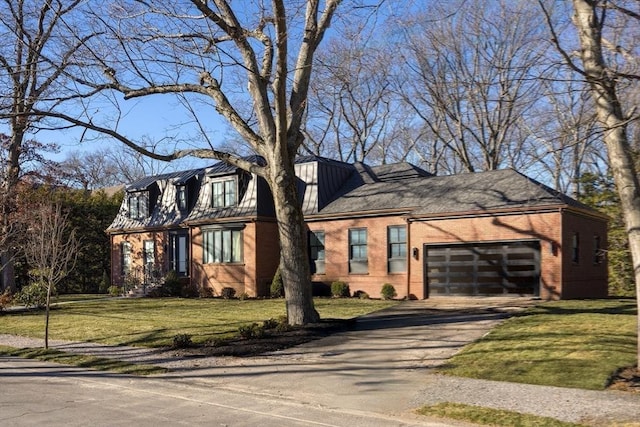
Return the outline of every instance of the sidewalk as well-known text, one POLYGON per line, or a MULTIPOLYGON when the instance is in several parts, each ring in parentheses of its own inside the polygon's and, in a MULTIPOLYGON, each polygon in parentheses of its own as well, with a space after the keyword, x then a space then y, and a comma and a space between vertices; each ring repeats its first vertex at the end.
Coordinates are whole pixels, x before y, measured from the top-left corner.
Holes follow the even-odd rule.
MULTIPOLYGON (((527 300, 481 299, 448 299, 404 302, 393 308, 359 318, 356 330, 338 334, 293 348, 260 357, 244 358, 206 358, 185 360, 176 358, 171 351, 125 347, 110 347, 87 343, 50 342, 50 346, 67 351, 116 358, 136 363, 149 363, 174 369, 161 378, 191 385, 225 388, 344 410, 367 411, 390 415, 406 414, 418 406, 442 402, 457 402, 534 414, 572 422, 587 422, 592 425, 605 425, 613 421, 630 423, 617 425, 640 426, 640 395, 609 391, 594 391, 467 379, 436 374, 433 369, 441 364, 467 344, 479 338, 504 319, 510 311, 518 309, 527 300)), ((42 341, 30 341, 20 337, 0 335, 0 344, 19 347, 42 346, 42 341)))

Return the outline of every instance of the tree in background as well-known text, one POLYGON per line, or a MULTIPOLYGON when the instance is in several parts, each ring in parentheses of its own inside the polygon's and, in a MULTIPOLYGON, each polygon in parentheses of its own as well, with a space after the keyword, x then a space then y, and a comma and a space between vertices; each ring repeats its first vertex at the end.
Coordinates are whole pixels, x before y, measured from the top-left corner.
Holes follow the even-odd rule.
POLYGON ((53 205, 44 202, 34 205, 29 214, 30 222, 26 232, 27 238, 24 244, 24 250, 29 267, 29 274, 33 281, 31 286, 43 286, 47 289, 45 323, 45 348, 48 348, 50 306, 51 296, 57 286, 69 273, 73 269, 77 256, 79 243, 74 229, 71 229, 67 214, 63 213, 61 206, 57 204, 53 205))
MULTIPOLYGON (((16 202, 16 193, 22 172, 27 146, 33 135, 40 130, 63 128, 59 122, 52 120, 50 114, 58 110, 69 110, 67 104, 78 98, 78 86, 71 84, 70 77, 83 65, 79 59, 85 43, 96 35, 92 28, 79 20, 76 13, 88 3, 81 0, 66 1, 60 0, 39 2, 26 0, 2 0, 0 10, 0 32, 2 39, 0 46, 0 121, 8 130, 8 140, 2 144, 6 154, 1 170, 0 189, 0 234, 8 237, 16 202)), ((11 250, 15 246, 8 242, 0 250, 0 257, 4 266, 1 286, 15 292, 15 284, 11 250)))
POLYGON ((589 173, 582 176, 580 182, 581 192, 578 200, 597 209, 609 217, 608 230, 608 246, 606 255, 608 263, 609 277, 609 294, 615 296, 624 296, 628 297, 634 295, 634 282, 633 265, 629 248, 628 240, 618 194, 611 176, 589 173))

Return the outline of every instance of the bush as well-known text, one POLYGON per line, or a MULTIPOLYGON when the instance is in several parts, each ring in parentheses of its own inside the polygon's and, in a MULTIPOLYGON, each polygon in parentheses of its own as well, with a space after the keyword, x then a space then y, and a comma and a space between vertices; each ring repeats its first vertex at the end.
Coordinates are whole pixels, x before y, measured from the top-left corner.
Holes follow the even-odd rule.
POLYGON ((181 287, 181 296, 184 298, 196 298, 200 296, 200 293, 198 288, 196 284, 190 283, 182 286, 181 287))
POLYGON ((27 307, 45 307, 46 303, 47 291, 47 287, 43 283, 37 282, 36 282, 24 287, 15 295, 15 299, 18 303, 27 307))
POLYGON ((201 298, 213 298, 214 296, 214 290, 211 288, 207 286, 200 286, 202 287, 198 287, 198 296, 201 298))
POLYGON ((236 291, 234 288, 230 287, 223 287, 220 294, 223 299, 231 299, 235 296, 236 292, 236 291))
POLYGON ((331 285, 331 293, 333 297, 341 298, 344 297, 348 297, 350 296, 350 292, 349 285, 346 283, 342 281, 334 281, 331 285))
POLYGON ((396 290, 395 290, 394 286, 388 283, 384 283, 381 290, 381 295, 382 299, 387 300, 393 299, 393 298, 397 296, 396 290))
POLYGON ((189 334, 178 334, 173 337, 173 342, 172 347, 175 348, 188 348, 192 346, 193 344, 192 340, 192 336, 189 334))
POLYGON ((265 334, 265 329, 263 325, 256 323, 252 323, 254 324, 242 326, 238 328, 238 332, 239 336, 246 339, 257 338, 263 337, 265 334))
POLYGON ((360 290, 357 291, 353 293, 355 294, 353 295, 355 298, 364 299, 368 299, 370 298, 369 294, 364 291, 360 290))
POLYGON ((272 298, 280 298, 284 297, 284 285, 282 279, 281 273, 279 268, 278 268, 272 280, 270 288, 270 294, 272 298))
POLYGON ((163 296, 174 297, 181 296, 182 292, 182 285, 177 273, 173 270, 170 270, 164 278, 164 282, 161 287, 163 296))
POLYGON ((103 274, 99 283, 98 290, 98 292, 102 294, 109 293, 110 284, 110 280, 109 276, 106 271, 103 271, 103 274))
POLYGON ((0 311, 2 311, 8 306, 11 304, 13 297, 9 290, 5 290, 1 295, 0 293, 0 311))
POLYGON ((109 288, 108 286, 107 293, 110 295, 114 297, 118 296, 121 292, 121 288, 117 286, 110 286, 109 288))

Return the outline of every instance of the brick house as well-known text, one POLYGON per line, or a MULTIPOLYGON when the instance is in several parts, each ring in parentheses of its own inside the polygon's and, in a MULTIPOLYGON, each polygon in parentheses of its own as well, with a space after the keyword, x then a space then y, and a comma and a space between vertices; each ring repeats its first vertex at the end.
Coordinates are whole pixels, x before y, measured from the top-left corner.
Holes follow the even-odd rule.
MULTIPOLYGON (((605 297, 607 293, 607 269, 605 253, 607 242, 607 219, 602 214, 515 171, 505 170, 436 177, 406 162, 372 167, 360 163, 349 164, 318 157, 303 157, 296 162, 300 198, 308 229, 307 247, 315 286, 321 290, 337 279, 348 283, 352 292, 360 290, 378 298, 383 283, 393 284, 399 297, 423 299, 435 295, 513 295, 538 296, 544 299, 605 297)), ((192 286, 219 294, 224 286, 251 296, 266 296, 280 256, 272 198, 267 185, 261 178, 220 162, 211 167, 144 178, 128 186, 121 210, 108 229, 112 250, 112 284, 121 286, 127 274, 137 274, 147 280, 173 270, 192 286)))

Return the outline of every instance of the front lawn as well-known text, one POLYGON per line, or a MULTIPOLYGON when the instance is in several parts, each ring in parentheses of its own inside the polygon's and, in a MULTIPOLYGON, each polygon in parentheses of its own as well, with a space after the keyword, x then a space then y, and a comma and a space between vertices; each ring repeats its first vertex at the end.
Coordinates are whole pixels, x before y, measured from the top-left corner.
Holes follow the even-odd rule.
MULTIPOLYGON (((159 299, 123 299, 89 300, 57 305, 51 313, 50 324, 50 339, 93 342, 116 345, 130 345, 154 347, 172 345, 174 336, 181 334, 191 335, 193 343, 200 344, 211 340, 230 337, 237 333, 239 327, 285 315, 284 299, 249 300, 196 299, 163 298, 159 299)), ((322 318, 348 319, 394 305, 397 301, 368 300, 353 298, 339 299, 315 299, 315 305, 322 318)), ((44 338, 44 311, 25 312, 0 314, 0 333, 44 338)))
POLYGON ((619 368, 634 365, 636 360, 636 301, 631 299, 613 299, 609 300, 561 301, 543 303, 517 316, 506 321, 480 340, 466 348, 452 359, 440 370, 444 373, 459 376, 502 381, 592 389, 603 389, 611 375, 619 368))

